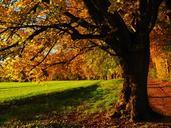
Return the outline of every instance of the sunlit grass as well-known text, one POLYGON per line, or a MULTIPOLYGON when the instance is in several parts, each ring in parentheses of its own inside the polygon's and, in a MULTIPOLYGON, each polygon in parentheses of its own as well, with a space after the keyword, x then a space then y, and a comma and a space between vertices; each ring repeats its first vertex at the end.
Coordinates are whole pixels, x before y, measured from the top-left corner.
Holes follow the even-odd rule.
POLYGON ((37 123, 41 125, 42 124, 41 120, 50 120, 49 118, 60 116, 62 121, 68 114, 73 113, 77 115, 76 122, 80 122, 82 120, 86 118, 88 119, 92 114, 98 114, 104 112, 110 111, 111 107, 113 109, 114 105, 118 102, 119 93, 122 87, 122 80, 110 80, 104 81, 97 80, 93 81, 53 81, 38 83, 1 83, 0 92, 0 100, 3 108, 4 101, 7 105, 8 109, 3 110, 2 115, 0 112, 0 123, 2 124, 6 122, 13 122, 11 125, 15 122, 24 122, 27 124, 31 119, 34 123, 33 126, 37 125, 37 123))
POLYGON ((38 95, 45 94, 53 92, 57 92, 64 91, 70 89, 81 87, 85 87, 95 85, 93 84, 97 84, 101 81, 96 80, 98 81, 56 81, 42 82, 38 83, 34 82, 27 82, 23 83, 17 82, 1 82, 0 85, 0 103, 3 102, 7 101, 16 100, 23 98, 25 98, 38 95))

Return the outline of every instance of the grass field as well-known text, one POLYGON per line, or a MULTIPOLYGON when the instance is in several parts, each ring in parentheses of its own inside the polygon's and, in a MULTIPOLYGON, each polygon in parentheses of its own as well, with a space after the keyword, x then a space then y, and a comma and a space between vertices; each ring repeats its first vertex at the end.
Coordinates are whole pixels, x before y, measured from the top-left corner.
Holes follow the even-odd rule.
POLYGON ((59 92, 68 90, 81 87, 86 87, 98 84, 100 81, 96 80, 98 81, 53 81, 37 83, 35 82, 27 82, 23 83, 11 82, 1 82, 0 85, 0 103, 8 101, 17 100, 30 97, 39 95, 44 94, 46 94, 54 92, 59 92))
MULTIPOLYGON (((91 117, 94 118, 105 112, 106 116, 109 116, 111 111, 110 111, 114 106, 118 100, 118 95, 121 89, 122 80, 114 80, 104 81, 96 80, 94 81, 53 81, 37 83, 19 83, 11 82, 7 83, 3 82, 0 83, 0 120, 1 126, 10 127, 10 126, 19 127, 32 127, 38 126, 42 127, 53 123, 61 125, 67 125, 66 128, 69 124, 76 125, 81 125, 91 117)), ((92 121, 91 119, 88 121, 92 121)))

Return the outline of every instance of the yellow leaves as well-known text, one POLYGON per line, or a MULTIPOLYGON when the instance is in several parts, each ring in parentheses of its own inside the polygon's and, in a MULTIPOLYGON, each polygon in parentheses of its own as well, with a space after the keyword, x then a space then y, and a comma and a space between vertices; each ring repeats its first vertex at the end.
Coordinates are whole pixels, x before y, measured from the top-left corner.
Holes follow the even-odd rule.
MULTIPOLYGON (((89 63, 87 66, 84 62, 86 61, 85 57, 86 56, 76 55, 80 53, 84 53, 82 49, 85 47, 89 46, 87 41, 81 41, 73 42, 70 36, 63 33, 58 33, 59 30, 49 29, 47 31, 35 36, 32 40, 30 40, 23 42, 26 39, 35 31, 41 28, 34 27, 29 29, 28 28, 16 30, 16 35, 18 34, 21 38, 19 44, 20 51, 24 46, 24 50, 22 52, 22 58, 18 58, 12 63, 8 65, 8 71, 11 70, 12 77, 15 79, 20 79, 22 70, 27 77, 41 77, 42 70, 47 66, 45 65, 52 64, 58 62, 66 62, 71 60, 76 56, 77 56, 76 61, 69 64, 64 67, 56 68, 55 70, 61 73, 64 77, 78 75, 84 74, 89 75, 93 77, 94 73, 92 68, 89 63), (52 50, 45 60, 45 61, 35 68, 34 72, 28 73, 35 65, 40 63, 46 55, 51 47, 55 42, 59 44, 57 48, 52 50), (40 50, 44 47, 46 47, 43 52, 40 50), (64 71, 65 68, 69 71, 64 71), (33 62, 29 60, 32 58, 33 62), (89 70, 86 73, 87 68, 89 70), (35 57, 33 56, 38 55, 35 57)), ((85 7, 82 1, 76 0, 67 0, 68 3, 66 5, 66 0, 54 0, 51 2, 55 4, 47 4, 42 2, 37 5, 38 1, 26 0, 20 0, 14 4, 9 7, 5 18, 9 22, 13 22, 8 26, 18 26, 15 24, 28 25, 37 25, 41 26, 57 24, 62 23, 69 23, 71 19, 63 14, 66 10, 72 13, 72 14, 81 18, 85 18, 89 17, 88 12, 85 7), (20 11, 16 11, 15 8, 19 8, 20 11), (36 9, 34 8, 36 4, 36 9)), ((71 24, 82 34, 87 34, 89 31, 83 27, 81 27, 76 23, 71 24)), ((17 41, 19 37, 11 38, 11 44, 17 41)), ((101 71, 97 70, 97 74, 101 71)), ((94 61, 92 59, 92 64, 94 61)), ((1 15, 4 16, 6 15, 1 15)))
POLYGON ((7 9, 5 7, 0 4, 0 17, 4 15, 6 15, 7 11, 6 13, 7 9))
POLYGON ((171 68, 169 65, 170 65, 168 58, 164 57, 166 58, 164 58, 160 56, 153 58, 153 60, 155 63, 156 68, 157 72, 157 76, 159 79, 166 80, 170 78, 171 78, 171 74, 170 76, 171 72, 170 70, 171 68))
POLYGON ((80 19, 81 18, 84 18, 88 16, 88 10, 84 9, 85 10, 81 10, 79 14, 80 19))
POLYGON ((16 5, 16 7, 20 7, 25 6, 23 2, 17 2, 16 5))
POLYGON ((47 11, 48 13, 47 9, 46 11, 41 11, 38 16, 41 17, 45 16, 46 14, 47 11))
POLYGON ((124 1, 122 0, 116 0, 117 3, 122 3, 122 5, 124 1))

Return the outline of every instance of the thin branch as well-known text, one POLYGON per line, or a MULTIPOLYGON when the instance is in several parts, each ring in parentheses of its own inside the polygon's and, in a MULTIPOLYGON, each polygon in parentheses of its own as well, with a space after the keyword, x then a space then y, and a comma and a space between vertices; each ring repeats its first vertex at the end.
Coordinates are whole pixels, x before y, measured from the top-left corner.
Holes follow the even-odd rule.
POLYGON ((64 61, 61 61, 47 65, 48 66, 44 69, 46 69, 53 66, 60 64, 68 64, 74 60, 79 56, 87 52, 88 51, 93 50, 94 47, 97 47, 93 45, 94 46, 86 47, 83 48, 79 51, 81 52, 79 52, 75 55, 69 59, 64 61))
MULTIPOLYGON (((39 50, 30 60, 32 61, 41 53, 46 49, 46 46, 45 46, 39 50)), ((60 36, 62 34, 64 34, 64 32, 59 31, 57 34, 60 36)))
POLYGON ((10 49, 19 45, 19 42, 17 42, 9 46, 2 48, 0 48, 0 52, 2 52, 6 50, 10 49))
POLYGON ((24 50, 27 43, 26 42, 26 41, 31 40, 36 36, 43 32, 47 30, 47 28, 43 28, 41 29, 40 29, 36 31, 27 38, 23 43, 24 44, 20 51, 20 53, 21 55, 24 50))
POLYGON ((99 45, 96 43, 90 40, 91 43, 104 51, 108 53, 112 56, 119 56, 115 53, 113 53, 110 51, 110 47, 108 46, 99 45))
POLYGON ((55 42, 50 48, 43 59, 35 65, 34 65, 32 69, 31 67, 31 70, 29 71, 31 71, 42 63, 47 57, 55 45, 57 43, 55 42))
POLYGON ((3 28, 5 29, 1 31, 0 34, 1 34, 9 30, 8 28, 3 28))
POLYGON ((33 61, 37 56, 38 58, 38 55, 44 51, 47 47, 45 46, 41 48, 30 60, 31 61, 33 61))

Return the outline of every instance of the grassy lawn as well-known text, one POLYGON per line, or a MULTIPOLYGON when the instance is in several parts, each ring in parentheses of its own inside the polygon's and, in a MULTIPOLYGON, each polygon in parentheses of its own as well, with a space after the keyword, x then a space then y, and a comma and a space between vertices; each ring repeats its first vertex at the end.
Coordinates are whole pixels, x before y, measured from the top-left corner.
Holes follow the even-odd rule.
POLYGON ((114 105, 118 100, 118 95, 121 89, 122 80, 114 80, 102 81, 96 80, 94 81, 53 81, 37 83, 18 83, 12 82, 8 83, 2 82, 0 84, 0 124, 3 126, 8 127, 12 126, 17 127, 33 127, 38 126, 42 127, 54 123, 63 126, 67 124, 67 128, 69 124, 81 126, 88 118, 91 121, 99 115, 105 113, 105 116, 110 116, 110 112, 114 105))
POLYGON ((34 96, 51 93, 55 92, 59 92, 68 90, 81 87, 86 87, 98 84, 100 81, 96 80, 98 81, 51 81, 38 83, 34 82, 25 82, 21 83, 13 82, 1 82, 0 85, 0 103, 15 100, 17 100, 34 96))

